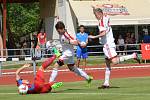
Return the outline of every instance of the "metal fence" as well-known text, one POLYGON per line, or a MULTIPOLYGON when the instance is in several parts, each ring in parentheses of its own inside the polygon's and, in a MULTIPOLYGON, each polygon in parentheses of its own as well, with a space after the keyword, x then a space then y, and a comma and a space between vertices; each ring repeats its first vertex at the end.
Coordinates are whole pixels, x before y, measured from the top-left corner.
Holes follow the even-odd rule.
MULTIPOLYGON (((36 55, 38 56, 37 52, 38 53, 41 53, 41 56, 44 58, 45 58, 49 55, 53 55, 50 53, 52 52, 45 48, 41 48, 38 52, 38 49, 35 49, 35 51, 34 50, 33 48, 26 48, 22 49, 0 49, 0 51, 5 51, 7 52, 5 57, 4 55, 3 58, 14 58, 18 57, 21 58, 28 57, 32 57, 34 53, 32 52, 35 52, 35 56, 36 55), (44 53, 42 55, 41 51, 42 52, 44 53)), ((119 51, 117 48, 117 53, 123 53, 127 54, 131 52, 136 52, 140 53, 141 52, 140 45, 141 44, 125 44, 127 45, 123 45, 125 46, 125 50, 123 51, 119 51), (135 48, 131 50, 129 50, 127 48, 128 46, 131 46, 135 48)), ((87 46, 88 50, 88 54, 92 55, 99 54, 103 55, 104 54, 102 48, 103 50, 103 45, 94 45, 92 46, 87 46)), ((120 45, 116 45, 116 48, 120 47, 118 46, 120 45)), ((1 59, 3 57, 1 56, 0 56, 1 59)))
MULTIPOLYGON (((26 61, 30 61, 30 64, 32 61, 33 65, 34 69, 33 67, 34 74, 36 74, 36 62, 41 61, 41 60, 50 56, 53 55, 51 51, 51 49, 42 48, 38 50, 39 49, 29 48, 26 48, 22 49, 3 49, 1 50, 0 48, 1 51, 5 51, 6 55, 7 56, 0 56, 0 74, 1 76, 2 62, 10 61, 10 62, 14 61, 12 62, 26 61)), ((100 56, 99 59, 104 59, 103 55, 104 55, 103 51, 102 48, 103 50, 103 45, 95 45, 91 46, 87 46, 88 50, 89 57, 90 56, 100 56)), ((126 54, 134 52, 139 52, 137 53, 141 54, 140 44, 129 44, 125 45, 125 49, 126 48, 129 46, 134 47, 134 50, 130 50, 126 49, 123 51, 118 51, 117 49, 117 53, 122 53, 126 54)), ((115 47, 117 48, 120 46, 118 45, 115 47)), ((95 57, 94 59, 96 59, 95 57)), ((20 64, 19 62, 18 64, 20 64)))

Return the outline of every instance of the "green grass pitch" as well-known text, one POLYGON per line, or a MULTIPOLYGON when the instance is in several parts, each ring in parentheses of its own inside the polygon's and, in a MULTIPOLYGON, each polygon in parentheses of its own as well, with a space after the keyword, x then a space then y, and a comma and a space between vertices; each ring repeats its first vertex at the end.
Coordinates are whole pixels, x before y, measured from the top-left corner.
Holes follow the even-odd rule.
POLYGON ((150 77, 144 77, 142 78, 131 78, 117 79, 113 79, 111 80, 112 86, 110 89, 102 89, 98 90, 97 87, 102 84, 102 81, 93 81, 93 82, 90 87, 88 87, 86 86, 86 82, 78 82, 64 83, 64 86, 56 90, 53 90, 52 93, 42 94, 38 94, 22 95, 18 95, 17 92, 17 87, 15 86, 0 86, 0 100, 150 100, 150 77))

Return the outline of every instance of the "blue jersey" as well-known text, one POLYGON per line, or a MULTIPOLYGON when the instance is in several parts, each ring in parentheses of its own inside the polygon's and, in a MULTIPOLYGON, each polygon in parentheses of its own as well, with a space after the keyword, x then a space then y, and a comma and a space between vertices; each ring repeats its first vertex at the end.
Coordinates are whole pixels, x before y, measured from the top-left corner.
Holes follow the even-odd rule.
MULTIPOLYGON (((88 34, 86 33, 81 34, 83 33, 77 33, 76 35, 76 39, 81 42, 85 42, 86 43, 88 38, 88 34)), ((79 44, 77 47, 77 50, 82 50, 82 52, 87 52, 87 46, 86 48, 82 48, 79 44)))
POLYGON ((148 35, 144 36, 144 40, 143 38, 144 43, 150 43, 150 36, 148 35))

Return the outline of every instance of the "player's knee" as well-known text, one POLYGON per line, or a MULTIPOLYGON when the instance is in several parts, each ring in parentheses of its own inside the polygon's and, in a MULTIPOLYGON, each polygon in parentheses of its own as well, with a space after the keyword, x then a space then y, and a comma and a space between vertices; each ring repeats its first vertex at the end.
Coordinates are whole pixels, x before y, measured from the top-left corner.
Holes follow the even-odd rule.
POLYGON ((77 58, 77 61, 80 61, 80 58, 77 58))
POLYGON ((69 64, 67 65, 70 71, 74 71, 74 64, 69 64))
POLYGON ((58 68, 53 68, 54 71, 58 71, 58 68))
POLYGON ((57 63, 59 66, 63 66, 64 64, 65 63, 61 60, 58 60, 57 63))
POLYGON ((117 56, 116 58, 114 58, 110 61, 114 64, 118 64, 119 62, 117 56))
POLYGON ((111 67, 106 67, 106 71, 111 71, 111 67))

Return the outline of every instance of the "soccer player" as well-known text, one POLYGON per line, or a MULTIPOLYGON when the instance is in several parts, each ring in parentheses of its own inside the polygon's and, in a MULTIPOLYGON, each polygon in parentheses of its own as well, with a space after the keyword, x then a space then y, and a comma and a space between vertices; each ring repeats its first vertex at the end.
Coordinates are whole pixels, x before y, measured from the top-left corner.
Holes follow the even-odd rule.
POLYGON ((53 89, 55 89, 61 86, 62 86, 62 82, 58 82, 58 83, 51 82, 45 83, 44 74, 44 70, 55 60, 56 56, 57 55, 53 55, 52 57, 47 59, 47 60, 42 63, 42 65, 38 70, 36 74, 36 76, 33 84, 32 84, 27 80, 21 78, 19 74, 20 74, 20 72, 27 68, 31 67, 31 64, 26 64, 24 65, 16 71, 16 80, 18 88, 21 84, 26 84, 24 85, 28 86, 27 94, 31 94, 42 93, 47 93, 51 91, 53 89))
POLYGON ((82 25, 80 25, 80 32, 76 34, 76 38, 79 42, 79 46, 78 44, 76 52, 77 60, 77 67, 79 67, 80 63, 81 56, 83 59, 84 65, 86 68, 86 59, 88 56, 87 49, 88 39, 88 35, 89 34, 85 33, 85 27, 82 25), (81 44, 84 43, 86 44, 81 44))
POLYGON ((99 22, 98 29, 99 27, 99 34, 95 36, 90 36, 88 37, 92 39, 99 38, 101 42, 104 46, 103 47, 103 51, 106 57, 105 60, 106 64, 105 79, 105 80, 101 88, 109 88, 110 83, 109 85, 109 83, 111 68, 110 64, 113 63, 113 64, 117 64, 126 60, 130 59, 134 59, 140 63, 140 61, 138 57, 137 53, 134 53, 130 55, 122 56, 121 57, 117 56, 116 50, 116 46, 114 42, 114 39, 112 29, 110 25, 110 17, 109 19, 108 15, 104 15, 102 9, 94 7, 93 6, 93 11, 95 15, 95 16, 99 22))
POLYGON ((54 82, 56 77, 57 77, 58 73, 58 68, 64 65, 64 64, 68 64, 67 65, 70 70, 71 71, 82 77, 89 83, 91 83, 91 82, 93 78, 85 73, 83 70, 75 66, 74 65, 74 45, 78 45, 78 41, 74 38, 76 37, 72 37, 71 34, 70 34, 65 30, 65 26, 63 22, 60 21, 59 20, 55 26, 56 29, 59 35, 61 44, 62 46, 62 54, 59 58, 57 62, 55 63, 54 68, 51 74, 50 81, 50 82, 54 82))

